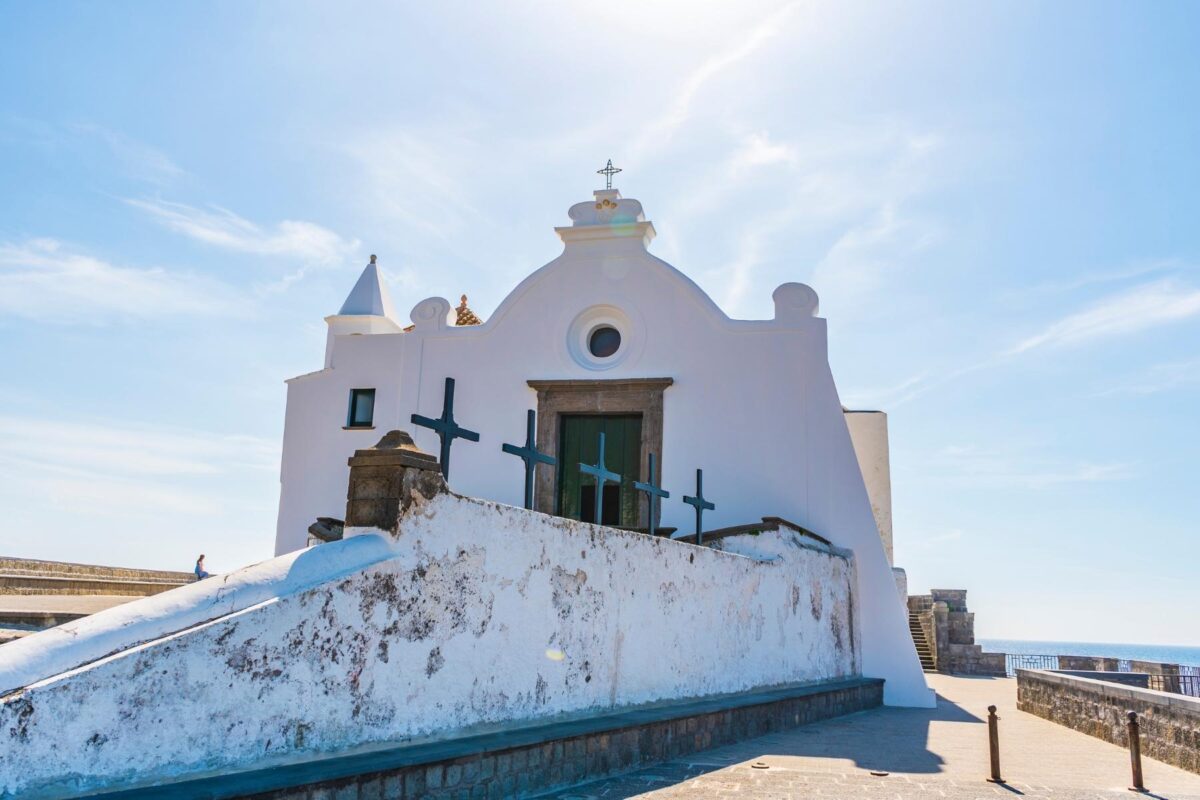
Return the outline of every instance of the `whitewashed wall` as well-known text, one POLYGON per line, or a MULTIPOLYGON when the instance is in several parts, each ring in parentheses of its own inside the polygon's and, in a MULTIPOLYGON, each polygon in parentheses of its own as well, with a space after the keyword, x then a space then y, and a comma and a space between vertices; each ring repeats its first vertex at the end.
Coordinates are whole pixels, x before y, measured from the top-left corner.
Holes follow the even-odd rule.
POLYGON ((888 562, 894 566, 890 454, 887 415, 880 411, 863 411, 847 410, 844 415, 861 471, 888 562))
POLYGON ((572 227, 555 229, 565 244, 562 254, 521 282, 482 326, 456 328, 445 323, 452 306, 442 298, 425 299, 411 311, 416 330, 404 334, 338 335, 332 327, 328 368, 289 381, 277 553, 304 546, 307 527, 318 516, 343 516, 349 456, 393 427, 407 429, 423 449, 437 453, 437 436, 410 423, 410 414, 440 415, 445 376, 457 379, 455 416, 461 424, 483 434, 479 444, 460 441, 454 445, 450 486, 458 492, 518 505, 522 502, 523 481, 520 461, 500 451, 502 442, 524 442, 526 409, 537 407, 528 379, 673 378, 664 396, 662 483, 674 495, 662 505, 662 524, 690 530, 694 512, 679 499, 694 490, 695 468, 704 468, 706 493, 718 506, 704 518, 710 527, 746 524, 770 515, 792 520, 855 552, 863 617, 863 663, 866 676, 884 678, 886 704, 933 707, 934 696, 925 683, 828 362, 825 320, 818 318, 816 292, 793 282, 774 290, 775 314, 770 320, 731 320, 690 278, 646 250, 654 232, 636 200, 620 199, 627 223, 608 225, 587 218, 590 202, 571 207, 572 227), (622 348, 609 364, 589 364, 573 351, 572 328, 600 308, 621 319, 622 348), (376 387, 376 431, 342 431, 350 388, 376 387))
MULTIPOLYGON (((264 584, 243 597, 250 605, 213 621, 133 648, 146 632, 131 629, 139 607, 155 613, 173 592, 124 605, 125 616, 96 614, 82 636, 80 654, 96 641, 122 648, 117 654, 63 674, 52 674, 66 664, 62 651, 38 646, 39 634, 25 638, 19 670, 45 679, 5 699, 0 710, 0 736, 5 744, 0 793, 33 797, 94 790, 124 781, 148 782, 205 770, 228 770, 472 726, 854 674, 859 672, 854 560, 788 531, 727 539, 724 552, 444 494, 409 511, 395 540, 375 532, 307 550, 306 580, 299 585, 277 570, 278 596, 264 598, 264 584), (347 562, 375 559, 382 543, 390 557, 346 573, 347 562), (324 562, 334 580, 313 583, 324 562)), ((15 675, 6 648, 0 648, 0 675, 15 675)), ((178 624, 193 624, 190 603, 177 609, 178 624)), ((237 573, 224 579, 235 588, 245 583, 237 573)), ((159 629, 168 629, 171 616, 157 614, 159 629)), ((252 569, 259 576, 273 573, 270 563, 252 569)))

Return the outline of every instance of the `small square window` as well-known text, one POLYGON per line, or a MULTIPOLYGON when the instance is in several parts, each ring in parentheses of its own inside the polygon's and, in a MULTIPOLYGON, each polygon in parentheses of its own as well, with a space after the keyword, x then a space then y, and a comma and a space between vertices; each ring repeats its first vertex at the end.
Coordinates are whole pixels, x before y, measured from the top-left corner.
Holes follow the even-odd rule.
POLYGON ((373 411, 375 396, 375 389, 351 389, 350 394, 349 407, 346 428, 368 428, 373 426, 373 411))

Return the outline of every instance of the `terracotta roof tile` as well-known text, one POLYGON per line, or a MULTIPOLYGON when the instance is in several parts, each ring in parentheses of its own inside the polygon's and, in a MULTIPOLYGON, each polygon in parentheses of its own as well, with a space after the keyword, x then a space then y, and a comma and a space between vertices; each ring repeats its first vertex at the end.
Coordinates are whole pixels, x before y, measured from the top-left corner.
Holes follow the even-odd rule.
MULTIPOLYGON (((461 304, 454 310, 456 311, 455 326, 471 326, 483 324, 483 320, 478 317, 467 305, 467 295, 463 294, 461 297, 461 304)), ((403 328, 404 332, 409 332, 415 329, 415 325, 410 325, 403 328)))
POLYGON ((457 312, 455 326, 464 326, 479 325, 484 322, 467 306, 467 295, 463 294, 461 297, 461 302, 455 311, 457 312))

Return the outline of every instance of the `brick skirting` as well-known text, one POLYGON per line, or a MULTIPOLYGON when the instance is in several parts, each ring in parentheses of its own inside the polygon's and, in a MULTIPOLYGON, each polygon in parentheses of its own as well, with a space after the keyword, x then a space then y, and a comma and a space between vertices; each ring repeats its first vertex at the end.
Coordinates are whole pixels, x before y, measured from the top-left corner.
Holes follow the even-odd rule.
POLYGON ((606 777, 662 762, 690 753, 874 707, 882 703, 883 680, 855 678, 642 707, 621 712, 442 741, 403 746, 379 751, 100 795, 105 800, 167 798, 253 798, 257 800, 398 800, 402 798, 513 798, 606 777))
MULTIPOLYGON (((1070 728, 1124 747, 1128 747, 1127 712, 1137 712, 1141 733, 1141 751, 1143 755, 1200 774, 1200 699, 1059 672, 1036 670, 1017 670, 1018 688, 1017 708, 1070 728)), ((1112 673, 1120 679, 1121 673, 1112 673)))

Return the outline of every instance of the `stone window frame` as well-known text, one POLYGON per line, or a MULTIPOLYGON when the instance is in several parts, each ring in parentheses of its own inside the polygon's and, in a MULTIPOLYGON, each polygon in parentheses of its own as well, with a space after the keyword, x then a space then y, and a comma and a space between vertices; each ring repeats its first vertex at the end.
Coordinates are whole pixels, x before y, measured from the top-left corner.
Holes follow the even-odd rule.
MULTIPOLYGON (((537 441, 539 450, 557 459, 561 416, 566 415, 640 414, 642 418, 638 473, 637 480, 646 481, 647 453, 655 453, 660 477, 663 469, 663 392, 674 383, 673 377, 659 378, 589 379, 531 379, 526 383, 537 392, 537 441)), ((535 509, 550 514, 556 513, 558 467, 538 470, 535 480, 535 509)), ((639 500, 638 520, 640 525, 645 525, 648 508, 647 498, 643 495, 639 500)))

